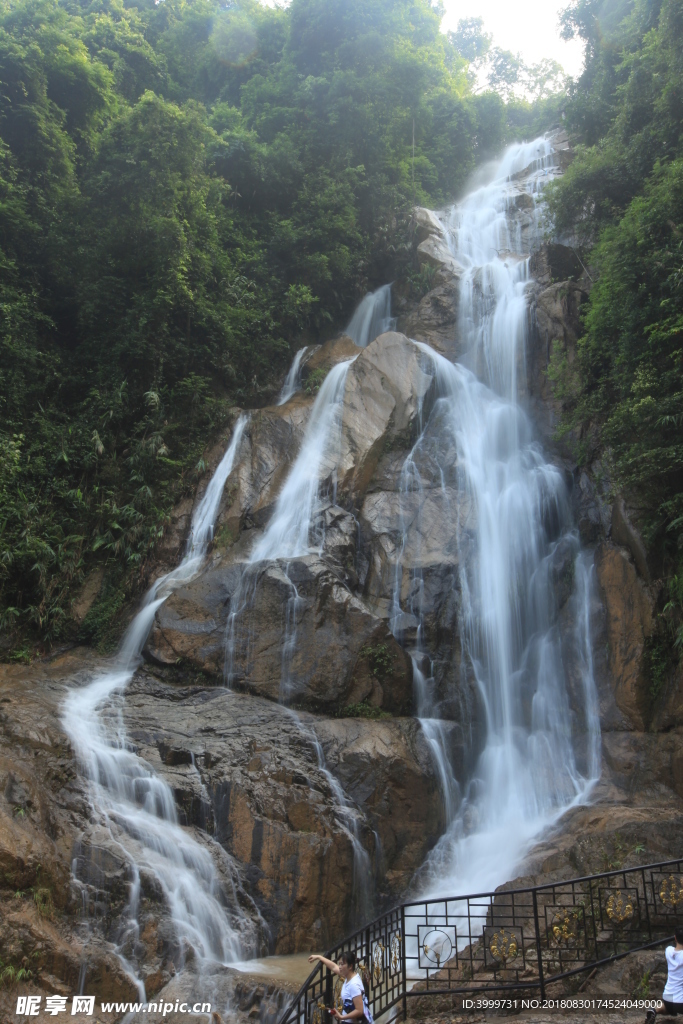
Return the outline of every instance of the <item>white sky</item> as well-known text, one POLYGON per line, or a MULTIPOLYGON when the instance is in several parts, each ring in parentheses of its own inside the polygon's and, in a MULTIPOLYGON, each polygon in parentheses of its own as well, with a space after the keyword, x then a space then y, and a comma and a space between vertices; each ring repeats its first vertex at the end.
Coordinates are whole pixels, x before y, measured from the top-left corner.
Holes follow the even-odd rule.
POLYGON ((455 29, 460 18, 483 17, 485 31, 493 36, 493 45, 522 55, 526 64, 534 64, 547 57, 557 60, 569 75, 576 78, 582 70, 583 48, 580 40, 564 41, 559 36, 559 17, 561 10, 569 5, 569 0, 526 0, 522 4, 507 0, 444 0, 446 16, 442 25, 443 30, 455 29))

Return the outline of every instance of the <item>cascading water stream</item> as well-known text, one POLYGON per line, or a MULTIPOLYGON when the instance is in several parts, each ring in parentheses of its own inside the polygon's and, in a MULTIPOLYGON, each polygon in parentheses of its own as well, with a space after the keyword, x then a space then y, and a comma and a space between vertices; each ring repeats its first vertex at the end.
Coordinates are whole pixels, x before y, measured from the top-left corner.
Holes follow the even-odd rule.
MULTIPOLYGON (((335 365, 328 373, 315 400, 300 449, 279 495, 271 518, 262 537, 254 544, 234 595, 226 633, 225 676, 228 687, 233 682, 235 650, 241 619, 254 596, 264 563, 277 563, 291 590, 285 610, 285 632, 282 648, 282 668, 280 686, 280 701, 286 705, 290 695, 290 666, 297 639, 297 615, 302 603, 296 587, 289 577, 289 565, 292 560, 321 552, 325 536, 313 536, 314 517, 320 503, 320 489, 323 482, 334 478, 339 456, 341 424, 346 377, 353 358, 335 365)), ((326 767, 323 750, 313 730, 307 730, 295 711, 290 711, 302 732, 313 745, 319 768, 327 779, 337 807, 338 820, 351 840, 354 856, 354 913, 358 919, 367 914, 371 899, 369 883, 372 875, 370 857, 360 841, 356 812, 346 798, 338 781, 326 767)))
POLYGON ((277 403, 278 406, 284 405, 296 392, 301 386, 301 371, 304 358, 308 350, 309 346, 304 346, 297 351, 287 375, 277 403))
MULTIPOLYGON (((232 597, 226 632, 225 675, 226 685, 231 686, 235 679, 234 665, 240 620, 253 599, 262 563, 284 560, 284 574, 287 578, 287 561, 320 549, 311 547, 311 527, 321 482, 334 472, 337 460, 344 390, 347 372, 352 360, 346 360, 331 369, 316 396, 301 447, 278 498, 269 523, 262 537, 255 542, 244 568, 238 587, 232 597)), ((298 593, 290 582, 292 591, 287 617, 287 631, 283 653, 283 677, 287 672, 296 640, 296 620, 298 593)))
POLYGON ((311 525, 321 482, 334 472, 338 456, 338 447, 345 382, 351 360, 346 360, 333 367, 326 376, 314 404, 301 448, 278 498, 273 515, 263 536, 255 545, 250 556, 251 563, 277 559, 299 557, 313 550, 310 543, 311 525))
MULTIPOLYGON (((539 832, 574 802, 584 799, 599 771, 599 729, 589 633, 591 569, 572 529, 563 475, 543 457, 526 415, 516 402, 524 365, 530 260, 524 255, 538 234, 536 196, 553 166, 552 147, 544 140, 510 149, 498 166, 497 177, 442 217, 453 256, 463 269, 459 300, 459 338, 467 352, 458 365, 420 344, 424 363, 436 382, 431 414, 403 468, 401 530, 390 626, 412 654, 418 713, 442 788, 447 828, 417 879, 422 892, 434 895, 490 890, 509 878, 539 832), (402 565, 407 538, 427 500, 423 484, 426 462, 452 515, 451 549, 461 544, 461 505, 472 505, 473 557, 453 557, 452 584, 460 602, 461 679, 472 679, 479 703, 479 725, 472 725, 469 768, 458 777, 453 768, 453 723, 443 709, 423 621, 424 586, 419 566, 406 589, 402 565), (555 560, 569 551, 572 577, 574 675, 581 682, 570 685, 565 659, 566 633, 559 628, 551 578, 555 560)), ((132 678, 156 610, 176 587, 192 579, 202 566, 225 481, 233 468, 246 420, 239 419, 230 446, 194 515, 187 554, 180 566, 153 586, 125 638, 115 667, 69 695, 64 714, 65 726, 90 782, 92 805, 129 864, 131 877, 127 929, 118 942, 124 963, 138 936, 137 909, 143 872, 153 873, 163 892, 181 945, 192 948, 199 960, 241 961, 256 932, 234 893, 225 899, 211 852, 178 825, 171 789, 129 748, 118 699, 132 678)), ((348 360, 329 371, 313 406, 303 441, 263 534, 253 545, 231 604, 226 635, 226 682, 231 683, 239 621, 253 598, 261 573, 275 566, 290 584, 282 658, 281 701, 287 703, 291 660, 296 644, 300 596, 288 573, 294 559, 316 560, 325 544, 315 525, 325 481, 335 482, 348 360)), ((328 768, 315 733, 295 718, 314 746, 319 767, 327 776, 340 823, 353 843, 356 914, 368 916, 371 861, 359 838, 358 815, 328 768)), ((346 331, 361 348, 392 326, 390 285, 365 297, 346 331)), ((284 403, 298 386, 303 349, 296 356, 279 400, 284 403)))
MULTIPOLYGON (((420 488, 420 460, 428 458, 441 474, 443 499, 448 498, 443 480, 455 476, 462 501, 470 502, 475 514, 474 558, 461 557, 452 583, 459 593, 462 670, 473 682, 479 705, 479 735, 471 742, 473 765, 460 787, 451 766, 448 732, 439 711, 422 644, 420 570, 416 570, 408 604, 401 604, 401 574, 398 570, 391 626, 400 639, 402 616, 410 615, 419 622, 413 655, 418 711, 442 786, 448 827, 419 874, 417 884, 424 895, 487 891, 508 880, 538 834, 574 803, 586 798, 600 772, 599 725, 589 634, 590 570, 572 528, 563 476, 543 455, 518 399, 519 379, 523 376, 528 315, 529 247, 540 240, 537 197, 544 178, 553 174, 554 154, 548 139, 508 149, 490 183, 474 191, 442 217, 451 252, 463 270, 460 284, 458 341, 465 352, 462 364, 453 364, 424 344, 419 345, 436 378, 437 398, 429 420, 405 466, 401 489, 403 501, 420 488), (573 574, 574 658, 582 685, 572 696, 551 576, 553 561, 564 553, 573 574)), ((453 535, 458 538, 460 527, 454 514, 453 535)))
POLYGON ((354 313, 350 322, 345 331, 358 347, 365 348, 372 341, 381 334, 394 329, 395 323, 391 316, 391 285, 384 285, 372 293, 368 293, 360 303, 354 313))
MULTIPOLYGON (((241 908, 234 892, 235 879, 228 881, 234 890, 226 896, 210 852, 179 825, 172 790, 129 746, 118 700, 139 666, 141 652, 158 608, 176 588, 192 579, 200 571, 212 532, 224 485, 234 465, 248 417, 242 415, 235 425, 231 442, 193 515, 186 555, 177 568, 154 583, 127 631, 113 668, 96 676, 88 685, 68 693, 62 720, 89 783, 90 803, 128 864, 132 879, 125 927, 116 944, 123 963, 135 975, 129 952, 138 937, 137 908, 142 870, 153 875, 163 892, 181 948, 193 950, 197 959, 226 963, 242 959, 246 948, 255 948, 256 934, 252 920, 241 908)), ((223 865, 228 863, 225 853, 218 848, 223 865)))

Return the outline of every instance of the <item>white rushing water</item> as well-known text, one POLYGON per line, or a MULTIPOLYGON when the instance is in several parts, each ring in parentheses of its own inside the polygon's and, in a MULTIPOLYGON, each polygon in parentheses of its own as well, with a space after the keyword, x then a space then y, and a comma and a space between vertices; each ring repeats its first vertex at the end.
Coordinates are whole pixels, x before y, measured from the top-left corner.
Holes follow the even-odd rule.
POLYGON ((395 323, 391 316, 391 285, 384 285, 375 291, 366 295, 355 310, 351 320, 345 331, 358 347, 365 348, 372 341, 381 334, 394 329, 395 323))
MULTIPOLYGON (((528 326, 529 245, 540 241, 537 198, 544 180, 553 175, 554 157, 549 141, 542 139, 507 150, 492 179, 442 216, 452 254, 464 270, 460 285, 458 339, 466 353, 461 364, 453 364, 424 344, 421 348, 436 377, 438 397, 433 412, 404 469, 401 489, 405 499, 421 487, 419 465, 436 466, 442 481, 455 477, 460 494, 469 497, 476 520, 474 558, 461 558, 455 588, 460 594, 461 677, 474 680, 481 722, 472 732, 473 768, 458 780, 452 766, 448 723, 440 719, 434 679, 429 676, 429 651, 423 650, 420 572, 416 571, 409 605, 401 607, 399 570, 391 621, 398 636, 406 613, 420 622, 414 660, 418 712, 441 784, 448 827, 418 877, 422 896, 490 891, 510 878, 535 839, 574 802, 585 800, 600 772, 599 723, 589 632, 590 560, 580 552, 561 472, 545 458, 518 398, 528 326), (573 580, 574 639, 563 642, 552 582, 553 563, 563 555, 573 580)), ((459 544, 458 509, 453 509, 453 534, 459 544)))
POLYGON ((308 350, 309 346, 304 346, 297 351, 287 375, 277 403, 278 407, 284 404, 301 388, 301 371, 304 358, 308 350))
POLYGON ((334 473, 338 457, 344 390, 347 372, 352 360, 346 360, 333 367, 327 375, 316 397, 301 448, 278 498, 275 509, 264 535, 254 546, 250 559, 252 563, 277 559, 299 557, 311 551, 311 527, 321 483, 334 473))
MULTIPOLYGON (((400 476, 403 518, 390 623, 402 642, 410 620, 417 713, 441 784, 447 828, 418 876, 421 895, 442 896, 491 890, 510 879, 539 833, 573 803, 586 799, 600 769, 600 736, 590 637, 591 557, 579 549, 562 472, 546 459, 519 400, 528 327, 529 247, 540 240, 538 194, 555 167, 551 143, 540 140, 508 149, 489 181, 441 216, 455 261, 463 268, 459 299, 458 340, 465 355, 455 364, 421 343, 423 363, 435 379, 435 403, 400 476), (428 648, 422 608, 424 588, 419 568, 406 592, 402 561, 408 538, 427 502, 427 476, 440 481, 442 504, 450 509, 452 528, 442 543, 452 561, 452 589, 457 598, 461 663, 455 688, 472 686, 479 703, 467 738, 469 757, 457 772, 454 747, 464 738, 447 713, 434 655, 428 648), (571 582, 571 612, 561 629, 556 594, 558 565, 571 582), (465 529, 463 507, 472 508, 465 529)), ((163 893, 180 945, 201 961, 239 962, 255 950, 256 929, 231 886, 231 861, 222 853, 223 876, 219 876, 209 837, 203 845, 179 824, 171 789, 134 751, 122 724, 121 697, 134 675, 156 611, 169 595, 201 571, 225 483, 235 464, 247 419, 238 419, 230 445, 194 514, 186 556, 177 568, 154 584, 126 634, 115 665, 68 695, 63 722, 89 782, 92 809, 129 865, 130 897, 123 930, 116 940, 121 958, 134 975, 142 875, 152 874, 163 893)), ((249 643, 239 632, 263 572, 271 562, 289 583, 291 595, 285 607, 280 700, 286 705, 296 681, 289 679, 301 604, 291 563, 321 554, 324 540, 314 528, 323 504, 334 500, 348 359, 330 370, 315 400, 302 441, 263 534, 254 542, 232 600, 226 632, 226 684, 231 685, 236 644, 249 643)), ((371 913, 373 864, 360 839, 359 814, 327 767, 315 733, 291 712, 314 746, 318 768, 326 775, 339 822, 354 848, 354 924, 371 913)), ((361 348, 392 326, 390 285, 364 298, 346 331, 361 348)), ((298 389, 305 348, 296 355, 279 400, 282 405, 298 389)))
MULTIPOLYGON (((186 554, 179 567, 154 583, 127 631, 113 667, 97 676, 86 686, 70 691, 63 713, 64 726, 88 781, 92 810, 110 832, 111 839, 129 865, 130 893, 124 929, 117 939, 118 950, 128 970, 137 975, 131 956, 139 931, 137 919, 141 872, 151 873, 163 892, 181 949, 194 951, 195 958, 225 963, 241 959, 257 937, 250 917, 241 909, 234 891, 226 893, 208 846, 201 845, 179 824, 172 790, 134 750, 128 742, 118 700, 140 664, 142 650, 158 608, 176 588, 192 579, 200 570, 212 533, 224 485, 235 462, 248 418, 242 415, 235 425, 230 444, 194 513, 186 554)), ((226 872, 230 872, 229 858, 217 847, 226 872)))
MULTIPOLYGON (((228 687, 233 682, 235 646, 245 611, 254 597, 264 563, 275 562, 289 584, 290 596, 285 606, 280 701, 286 706, 294 688, 290 675, 290 667, 297 640, 297 617, 302 603, 295 584, 290 578, 290 562, 310 554, 320 554, 324 537, 314 535, 313 523, 322 498, 321 491, 327 482, 334 496, 336 467, 339 459, 344 391, 351 359, 337 364, 328 373, 316 397, 300 448, 280 493, 270 520, 263 535, 254 545, 234 596, 226 633, 225 676, 228 687)), ((322 747, 313 729, 306 728, 296 712, 290 710, 290 714, 315 751, 318 767, 327 780, 336 808, 337 820, 348 836, 353 850, 353 903, 351 911, 353 921, 359 923, 372 912, 372 862, 360 839, 357 810, 346 797, 339 782, 327 768, 322 747)))

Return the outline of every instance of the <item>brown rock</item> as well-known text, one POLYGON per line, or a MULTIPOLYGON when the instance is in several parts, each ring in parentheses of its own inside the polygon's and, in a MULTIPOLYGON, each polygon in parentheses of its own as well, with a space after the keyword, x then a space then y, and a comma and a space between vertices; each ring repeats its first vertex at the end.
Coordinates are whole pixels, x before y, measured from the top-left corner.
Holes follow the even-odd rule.
POLYGON ((174 789, 178 803, 199 818, 201 799, 211 801, 204 811, 208 829, 240 866, 252 896, 272 931, 272 951, 282 953, 327 944, 351 925, 353 849, 349 828, 349 814, 356 819, 359 840, 374 855, 373 827, 385 808, 393 817, 385 825, 387 862, 396 886, 407 883, 426 849, 437 837, 441 811, 434 771, 416 722, 396 719, 331 721, 308 715, 298 717, 277 704, 225 690, 176 690, 143 672, 129 688, 125 714, 128 731, 145 760, 156 768, 174 789), (321 769, 315 739, 318 733, 329 760, 328 769, 339 773, 350 809, 344 812, 327 773, 321 769), (331 736, 343 745, 344 767, 332 749, 331 736), (176 751, 172 766, 160 751, 176 751), (352 780, 344 774, 351 768, 352 780))
POLYGON ((603 543, 596 551, 596 573, 606 607, 609 650, 609 664, 615 698, 618 707, 627 717, 634 729, 643 730, 648 716, 647 705, 648 682, 645 677, 643 657, 646 639, 653 631, 653 602, 646 588, 638 577, 633 563, 624 549, 603 543))
POLYGON ((448 244, 443 226, 437 217, 432 211, 419 207, 414 209, 414 215, 416 222, 417 259, 420 264, 431 266, 438 270, 444 270, 450 275, 458 277, 462 274, 462 268, 452 255, 448 244))
POLYGON ((444 275, 447 280, 442 280, 422 298, 415 310, 400 318, 399 323, 400 330, 411 339, 424 342, 449 358, 456 359, 462 356, 462 349, 458 343, 457 332, 459 285, 457 277, 444 275))
POLYGON ((327 764, 341 781, 344 791, 363 811, 380 840, 387 890, 398 895, 410 880, 415 865, 422 862, 444 828, 444 812, 427 744, 417 721, 404 719, 372 721, 345 718, 334 720, 316 720, 315 730, 324 751, 327 764))
POLYGON ((373 615, 324 561, 313 555, 285 563, 271 563, 258 569, 258 579, 245 585, 254 594, 244 612, 237 618, 233 663, 234 683, 256 694, 321 711, 331 711, 349 704, 366 701, 396 713, 406 713, 412 707, 412 674, 410 660, 391 635, 385 621, 373 615), (282 613, 286 608, 291 616, 288 630, 282 613), (294 617, 296 621, 296 635, 294 644, 294 617))
POLYGON ((622 496, 617 496, 613 506, 611 524, 611 535, 614 542, 625 547, 630 551, 637 569, 646 583, 650 583, 650 573, 647 562, 647 553, 641 536, 632 523, 628 513, 622 496))
POLYGON ((304 380, 312 373, 318 370, 329 371, 334 365, 358 355, 362 351, 349 336, 343 334, 319 346, 316 350, 306 361, 302 370, 302 376, 304 380))
POLYGON ((278 493, 300 446, 314 399, 300 392, 284 405, 264 408, 253 413, 245 430, 240 450, 240 457, 225 485, 216 524, 214 547, 224 551, 236 541, 244 525, 261 525, 267 521, 278 493))
MULTIPOLYGON (((158 611, 145 654, 159 664, 192 666, 204 673, 222 678, 227 642, 232 644, 229 667, 232 684, 258 695, 318 710, 330 710, 365 701, 396 713, 407 713, 412 705, 412 673, 410 660, 388 630, 386 622, 371 613, 348 589, 341 574, 331 564, 313 555, 290 561, 250 567, 238 562, 226 568, 220 563, 172 595, 158 611), (226 633, 228 615, 233 603, 240 609, 229 638, 226 633)), ((339 535, 332 529, 330 540, 339 535)))
MULTIPOLYGON (((562 410, 561 401, 555 397, 547 372, 554 346, 558 344, 570 367, 576 358, 576 344, 581 331, 580 310, 587 297, 587 292, 582 285, 571 281, 562 281, 551 285, 537 295, 535 306, 536 330, 531 333, 527 350, 527 392, 532 414, 547 444, 554 442, 554 433, 559 423, 562 410)), ((566 448, 561 448, 563 455, 566 448)))
POLYGON ((391 332, 380 336, 367 346, 349 369, 346 381, 342 422, 341 454, 338 466, 339 485, 341 493, 349 496, 356 505, 369 484, 383 451, 398 441, 408 444, 418 426, 420 414, 434 379, 418 348, 403 335, 391 332))

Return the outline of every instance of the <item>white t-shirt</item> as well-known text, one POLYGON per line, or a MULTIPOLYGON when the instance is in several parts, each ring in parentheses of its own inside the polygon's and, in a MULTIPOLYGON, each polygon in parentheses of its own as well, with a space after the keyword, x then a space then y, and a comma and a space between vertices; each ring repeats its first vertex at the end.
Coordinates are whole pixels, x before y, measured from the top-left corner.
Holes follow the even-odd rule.
MULTIPOLYGON (((351 1012, 356 1008, 353 1001, 356 996, 362 996, 363 1000, 363 1007, 366 1020, 369 1024, 373 1024, 373 1019, 372 1014, 369 1008, 368 1002, 364 987, 360 977, 357 973, 344 982, 341 991, 341 998, 343 1005, 343 1011, 346 1015, 351 1012)), ((360 1024, 360 1019, 356 1018, 354 1020, 360 1024)))
POLYGON ((683 1003, 683 950, 676 950, 674 946, 668 946, 665 952, 668 968, 668 976, 666 985, 663 992, 663 999, 675 1003, 683 1003))

